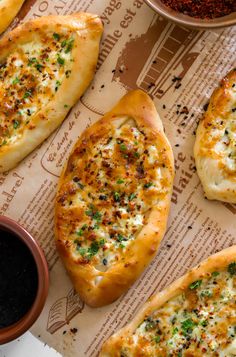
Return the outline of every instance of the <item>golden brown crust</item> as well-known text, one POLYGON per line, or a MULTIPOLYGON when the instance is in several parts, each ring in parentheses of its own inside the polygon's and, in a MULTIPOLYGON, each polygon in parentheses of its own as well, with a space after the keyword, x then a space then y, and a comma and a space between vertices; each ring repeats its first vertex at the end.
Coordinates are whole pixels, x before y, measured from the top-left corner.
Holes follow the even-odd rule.
MULTIPOLYGON (((168 141, 164 134, 162 124, 154 105, 150 98, 143 92, 138 90, 129 93, 121 99, 119 103, 108 113, 101 119, 84 132, 79 140, 76 144, 72 154, 60 178, 58 189, 55 218, 55 230, 57 246, 69 274, 76 289, 87 304, 95 307, 105 305, 111 303, 124 293, 135 281, 154 257, 165 231, 170 204, 170 200, 174 173, 174 164, 172 150, 168 141), (71 167, 78 156, 78 152, 81 148, 81 143, 84 143, 98 133, 103 132, 103 135, 108 135, 108 127, 118 128, 126 117, 131 117, 137 124, 155 134, 160 148, 164 151, 163 155, 167 163, 168 171, 167 192, 157 204, 151 209, 147 222, 130 246, 123 258, 117 263, 113 265, 105 272, 98 271, 92 264, 80 264, 73 260, 65 244, 66 234, 63 238, 63 226, 66 214, 59 202, 66 194, 63 190, 64 184, 68 179, 71 167), (102 280, 97 284, 94 283, 97 277, 102 277, 102 280)), ((70 226, 78 213, 75 209, 72 213, 74 216, 70 222, 70 226)))
POLYGON ((235 157, 236 153, 235 149, 236 143, 235 136, 236 128, 235 124, 236 114, 236 103, 235 99, 236 93, 236 70, 234 69, 222 80, 220 85, 213 93, 207 110, 203 118, 198 127, 194 149, 194 154, 196 162, 197 171, 203 186, 207 199, 215 199, 227 202, 236 203, 236 172, 235 157))
POLYGON ((23 4, 25 0, 2 0, 0 3, 0 19, 1 17, 0 26, 0 34, 5 31, 17 14, 23 4))
POLYGON ((218 253, 213 255, 188 272, 182 277, 177 280, 164 290, 158 293, 152 297, 145 303, 131 322, 107 340, 104 344, 100 353, 99 357, 120 357, 121 350, 124 342, 127 339, 133 334, 139 325, 143 322, 146 317, 151 315, 152 312, 160 308, 171 299, 183 293, 190 285, 192 283, 200 279, 207 278, 209 274, 226 268, 230 263, 235 262, 236 254, 236 246, 232 246, 232 247, 225 249, 218 253))
POLYGON ((59 33, 72 34, 74 37, 73 47, 71 51, 72 61, 70 61, 70 68, 69 75, 64 78, 57 92, 47 99, 47 103, 34 114, 30 119, 30 125, 25 125, 19 134, 18 138, 14 142, 0 146, 0 172, 8 170, 12 168, 27 155, 33 150, 55 130, 59 126, 66 116, 71 107, 75 104, 86 89, 93 77, 95 71, 99 48, 99 43, 102 32, 102 26, 101 21, 98 16, 85 13, 80 13, 66 16, 49 16, 30 21, 15 29, 0 41, 0 63, 2 63, 6 57, 22 45, 29 43, 38 44, 38 40, 50 35, 52 37, 54 33, 59 33))

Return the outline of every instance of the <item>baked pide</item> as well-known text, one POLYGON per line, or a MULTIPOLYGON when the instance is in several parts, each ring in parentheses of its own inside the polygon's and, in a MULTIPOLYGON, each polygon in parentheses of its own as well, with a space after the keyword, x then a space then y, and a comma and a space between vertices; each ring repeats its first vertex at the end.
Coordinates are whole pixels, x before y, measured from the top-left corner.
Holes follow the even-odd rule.
POLYGON ((213 93, 207 110, 197 129, 196 140, 194 148, 194 154, 196 162, 197 171, 207 198, 219 200, 232 203, 236 203, 236 69, 234 69, 222 80, 219 87, 213 93))
POLYGON ((176 281, 163 291, 152 297, 141 309, 133 320, 125 327, 111 337, 103 346, 100 357, 165 357, 169 356, 178 357, 208 357, 231 357, 236 356, 236 245, 210 257, 176 281))
POLYGON ((5 31, 7 27, 8 27, 19 11, 25 0, 1 0, 0 3, 0 34, 5 31))
POLYGON ((174 166, 172 150, 163 130, 163 126, 152 101, 144 92, 138 90, 131 92, 124 96, 116 106, 100 120, 84 131, 75 146, 60 178, 56 202, 55 225, 56 245, 76 290, 88 305, 96 307, 111 303, 115 300, 130 287, 154 257, 166 228, 171 196, 174 172, 174 166))
POLYGON ((0 172, 11 169, 52 133, 62 122, 71 108, 85 91, 93 77, 98 55, 100 38, 102 33, 102 24, 98 16, 85 13, 80 13, 68 16, 49 16, 30 21, 12 31, 0 41, 0 172))

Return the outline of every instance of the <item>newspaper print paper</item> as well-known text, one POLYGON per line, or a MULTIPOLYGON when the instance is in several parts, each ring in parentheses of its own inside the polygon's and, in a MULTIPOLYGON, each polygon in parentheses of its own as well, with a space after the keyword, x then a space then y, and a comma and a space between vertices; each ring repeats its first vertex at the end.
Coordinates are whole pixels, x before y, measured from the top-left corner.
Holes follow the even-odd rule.
POLYGON ((217 202, 210 202, 205 199, 196 171, 193 156, 193 146, 197 124, 203 112, 203 108, 220 79, 235 65, 236 27, 209 32, 195 31, 177 26, 158 16, 141 0, 27 0, 11 27, 15 26, 21 21, 49 14, 68 14, 79 11, 86 11, 99 14, 104 22, 105 29, 100 51, 96 76, 88 91, 70 113, 61 127, 15 169, 6 174, 0 175, 0 213, 15 219, 23 225, 40 243, 46 255, 50 269, 51 283, 48 299, 43 313, 31 330, 34 334, 67 357, 97 356, 104 340, 130 320, 140 306, 149 296, 163 288, 207 256, 224 248, 235 244, 236 206, 217 202), (163 120, 166 132, 174 150, 176 171, 171 210, 167 232, 156 258, 135 284, 125 295, 111 305, 103 308, 92 309, 86 306, 75 293, 55 250, 53 238, 53 207, 58 177, 73 145, 80 133, 109 109, 128 91, 137 88, 141 88, 151 95, 163 120))

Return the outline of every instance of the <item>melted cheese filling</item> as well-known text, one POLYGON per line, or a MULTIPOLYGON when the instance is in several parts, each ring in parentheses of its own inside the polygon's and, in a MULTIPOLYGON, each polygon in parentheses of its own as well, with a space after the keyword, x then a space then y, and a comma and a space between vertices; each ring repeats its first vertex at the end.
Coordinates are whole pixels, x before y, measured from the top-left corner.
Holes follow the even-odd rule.
POLYGON ((61 189, 58 200, 67 211, 67 215, 75 217, 66 225, 71 227, 69 240, 66 234, 67 245, 74 259, 86 263, 92 261, 93 265, 100 271, 105 271, 114 263, 120 260, 125 252, 146 223, 150 209, 168 194, 170 185, 168 176, 169 172, 168 164, 164 149, 160 149, 153 143, 157 139, 154 132, 151 138, 142 130, 137 127, 132 119, 127 118, 126 122, 117 129, 112 128, 107 136, 96 134, 94 140, 85 141, 83 146, 77 149, 77 156, 72 162, 72 173, 66 178, 66 182, 61 189))
MULTIPOLYGON (((51 35, 39 37, 38 42, 31 42, 20 45, 0 64, 0 147, 14 141, 21 135, 26 127, 30 129, 34 129, 33 116, 46 106, 50 100, 54 97, 64 79, 69 77, 71 72, 72 58, 71 51, 73 46, 74 40, 73 36, 69 33, 63 34, 52 33, 51 35)), ((47 120, 46 117, 41 119, 47 120)))
POLYGON ((236 170, 236 82, 227 90, 227 94, 229 97, 228 108, 221 112, 217 111, 217 115, 214 119, 212 118, 213 114, 211 114, 211 120, 206 123, 206 132, 204 136, 204 140, 206 141, 206 149, 209 149, 212 157, 220 159, 220 169, 222 169, 230 175, 235 174, 236 170))
POLYGON ((231 263, 226 271, 214 272, 207 278, 193 282, 183 294, 176 297, 167 302, 159 309, 155 311, 142 322, 131 337, 128 340, 127 346, 123 347, 122 355, 127 357, 136 356, 137 351, 142 352, 142 356, 204 356, 212 356, 229 357, 236 356, 236 263, 231 263))

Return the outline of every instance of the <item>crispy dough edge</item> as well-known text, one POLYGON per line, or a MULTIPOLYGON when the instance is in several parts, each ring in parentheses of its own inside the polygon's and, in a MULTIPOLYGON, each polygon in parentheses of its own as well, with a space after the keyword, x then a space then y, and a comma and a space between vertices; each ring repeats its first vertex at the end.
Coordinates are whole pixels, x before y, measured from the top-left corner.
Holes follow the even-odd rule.
POLYGON ((198 265, 187 272, 185 275, 178 279, 165 289, 152 297, 144 304, 130 323, 113 335, 105 342, 99 355, 99 357, 120 357, 120 348, 122 347, 122 343, 128 336, 132 335, 141 322, 154 311, 162 306, 171 299, 180 294, 194 281, 208 276, 208 274, 227 266, 232 262, 236 260, 236 245, 225 249, 209 257, 198 265))
MULTIPOLYGON (((100 272, 90 265, 80 266, 71 260, 66 251, 57 243, 58 250, 75 288, 85 302, 92 307, 104 306, 113 302, 123 294, 137 279, 155 256, 165 232, 170 206, 172 187, 170 193, 161 204, 152 208, 147 224, 137 237, 129 252, 130 254, 125 257, 125 262, 117 264, 106 272, 100 272), (103 276, 103 280, 95 286, 93 282, 96 276, 103 276)), ((131 116, 140 124, 148 126, 161 133, 167 156, 172 170, 170 174, 172 179, 171 185, 173 185, 174 171, 174 160, 171 147, 164 133, 162 124, 155 107, 149 96, 140 90, 135 90, 125 95, 111 111, 85 131, 86 135, 95 133, 98 128, 108 122, 114 121, 121 116, 131 116)), ((57 241, 59 237, 59 233, 57 229, 57 204, 56 202, 55 219, 55 236, 57 241)), ((66 165, 59 180, 58 191, 63 183, 64 175, 67 165, 66 165)))
POLYGON ((22 6, 25 0, 3 0, 2 5, 0 2, 0 20, 1 18, 0 25, 0 34, 5 31, 17 14, 22 6))
POLYGON ((31 117, 31 121, 35 128, 31 130, 29 129, 24 130, 22 136, 12 144, 4 146, 0 149, 0 172, 8 171, 13 168, 39 145, 62 123, 69 111, 76 103, 87 88, 93 78, 96 66, 99 50, 99 44, 103 29, 100 18, 96 15, 84 13, 79 13, 74 15, 62 16, 49 16, 30 21, 15 29, 0 41, 0 58, 12 49, 18 43, 23 43, 28 41, 30 37, 37 40, 37 36, 34 31, 38 29, 54 31, 62 27, 67 27, 74 30, 77 34, 74 47, 72 51, 75 60, 73 63, 72 71, 70 77, 63 82, 53 99, 49 101, 47 105, 31 117), (63 106, 67 103, 68 107, 63 106))
POLYGON ((207 166, 212 166, 212 172, 216 169, 220 170, 218 167, 218 161, 213 159, 209 160, 207 156, 203 155, 201 152, 202 145, 204 145, 203 138, 205 133, 205 129, 204 127, 207 122, 211 121, 212 116, 218 111, 222 112, 228 103, 229 99, 229 94, 228 96, 227 91, 232 85, 236 80, 236 69, 233 69, 222 79, 219 86, 214 90, 210 99, 209 105, 207 110, 199 124, 197 130, 196 134, 196 138, 194 146, 194 156, 196 164, 197 170, 198 175, 202 184, 204 192, 206 196, 209 200, 217 200, 232 203, 236 203, 236 194, 235 189, 231 188, 232 183, 227 179, 225 181, 225 189, 216 189, 216 186, 212 184, 214 181, 214 176, 206 174, 205 169, 201 166, 204 166, 204 162, 208 159, 207 166))

